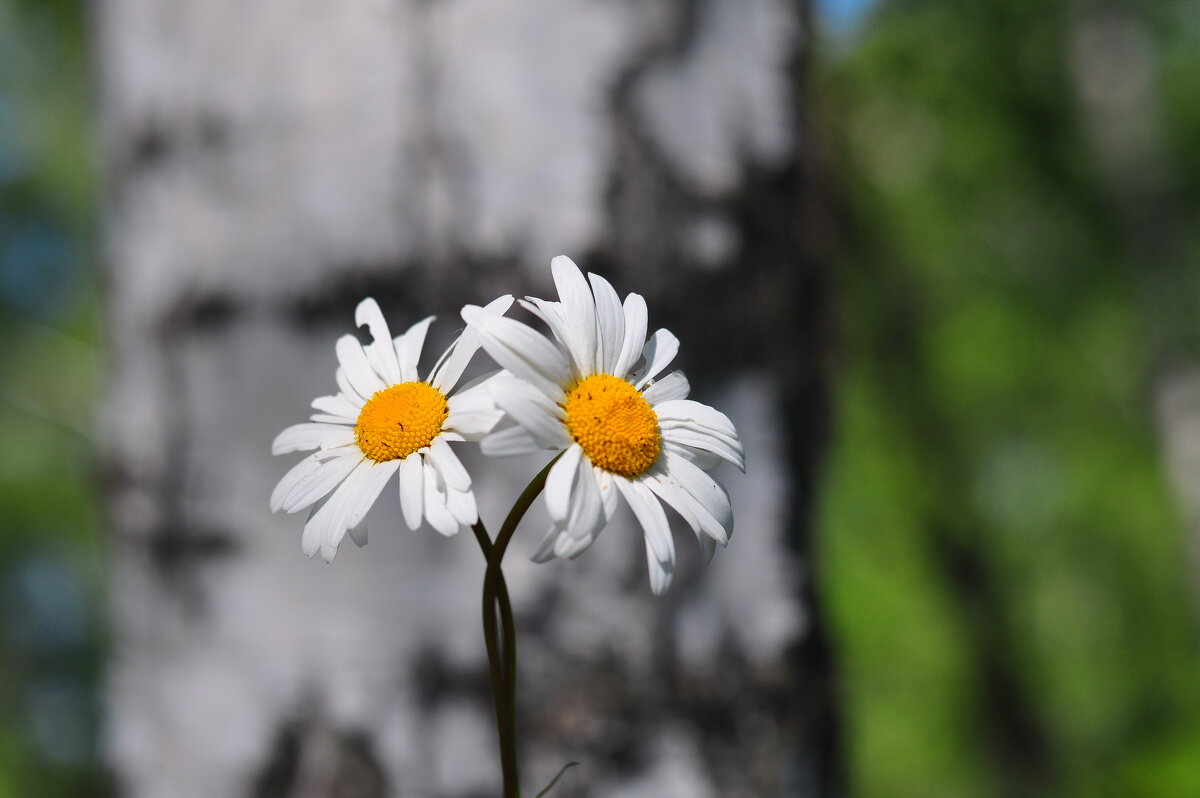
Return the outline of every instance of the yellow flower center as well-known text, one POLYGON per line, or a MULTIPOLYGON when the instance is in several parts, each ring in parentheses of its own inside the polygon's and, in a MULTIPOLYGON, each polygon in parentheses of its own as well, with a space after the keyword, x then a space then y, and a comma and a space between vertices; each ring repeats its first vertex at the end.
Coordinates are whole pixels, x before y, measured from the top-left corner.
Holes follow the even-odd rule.
POLYGON ((594 465, 611 472, 631 477, 642 473, 654 463, 661 449, 661 437, 655 412, 640 392, 625 380, 606 374, 597 374, 581 380, 568 393, 564 405, 567 429, 594 465))
POLYGON ((366 457, 380 463, 403 458, 423 447, 428 446, 440 431, 448 415, 448 405, 445 395, 427 383, 414 381, 393 385, 377 392, 364 404, 355 427, 355 441, 366 457))

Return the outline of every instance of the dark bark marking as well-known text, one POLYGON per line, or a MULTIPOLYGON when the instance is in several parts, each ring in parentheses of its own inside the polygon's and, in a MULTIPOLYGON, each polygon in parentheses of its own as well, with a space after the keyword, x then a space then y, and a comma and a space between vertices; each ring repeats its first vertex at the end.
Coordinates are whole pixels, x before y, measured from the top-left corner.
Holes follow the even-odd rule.
POLYGON ((251 798, 283 798, 293 793, 299 766, 302 732, 301 726, 295 722, 282 724, 278 732, 269 757, 257 776, 253 779, 250 794, 251 798))
POLYGON ((150 119, 130 138, 129 154, 126 159, 127 167, 130 172, 150 171, 158 167, 167 160, 173 145, 170 135, 158 120, 150 119))
POLYGON ((389 794, 388 780, 368 734, 358 730, 332 732, 311 722, 294 720, 281 725, 269 757, 252 781, 248 794, 249 798, 370 798, 382 798, 389 794), (306 762, 306 750, 313 747, 323 748, 314 758, 315 762, 306 762))
MULTIPOLYGON (((832 259, 828 221, 822 216, 822 185, 803 114, 809 53, 806 45, 798 43, 789 69, 794 75, 793 127, 800 142, 792 161, 770 169, 746 165, 739 186, 720 199, 700 196, 673 167, 641 125, 631 100, 637 84, 658 61, 682 57, 698 29, 699 2, 685 0, 676 19, 677 28, 664 44, 630 65, 616 82, 610 105, 619 145, 606 199, 616 236, 610 248, 588 256, 617 283, 616 273, 637 274, 639 291, 650 297, 655 314, 650 327, 665 326, 677 332, 685 344, 678 365, 688 373, 699 396, 728 381, 728 369, 690 370, 691 363, 728 363, 736 373, 762 369, 777 375, 784 390, 778 401, 791 487, 785 542, 801 563, 813 561, 812 522, 820 468, 827 446, 832 408, 829 390, 833 344, 829 264, 832 259), (715 271, 692 268, 679 240, 660 227, 638 233, 645 224, 637 219, 642 207, 653 207, 656 219, 676 219, 711 211, 731 220, 742 244, 730 262, 715 271), (707 317, 705 309, 720 308, 719 316, 707 317), (686 291, 678 290, 680 276, 686 277, 686 291)), ((787 733, 784 782, 798 794, 837 796, 844 792, 844 767, 835 656, 813 580, 804 579, 799 598, 808 613, 808 628, 786 655, 792 679, 778 684, 760 680, 761 714, 787 733)), ((746 773, 725 772, 731 736, 749 733, 736 727, 736 697, 687 693, 674 677, 668 683, 681 687, 670 710, 688 718, 700 729, 704 748, 718 784, 746 783, 746 773)), ((748 673, 750 668, 731 648, 721 672, 748 673)), ((769 774, 752 776, 756 789, 778 791, 769 774)), ((804 31, 810 30, 807 3, 795 3, 804 31)))
MULTIPOLYGON (((350 329, 353 324, 355 306, 368 295, 378 301, 387 318, 417 320, 429 314, 428 282, 427 271, 417 263, 397 260, 372 263, 363 262, 331 264, 324 270, 335 277, 314 290, 300 292, 278 303, 279 310, 290 325, 298 329, 329 325, 350 329)), ((392 334, 398 334, 404 330, 397 327, 392 334)))
POLYGON ((128 143, 124 157, 118 159, 126 176, 134 176, 154 171, 177 159, 190 155, 215 155, 227 152, 233 141, 231 126, 224 116, 208 109, 193 115, 182 115, 180 122, 172 124, 157 116, 148 116, 126 139, 128 143))
POLYGON ((361 731, 338 734, 340 754, 339 761, 329 793, 330 798, 384 798, 388 792, 388 783, 382 766, 370 737, 361 731))
POLYGON ((220 332, 238 320, 246 311, 245 303, 228 292, 211 291, 206 293, 182 297, 164 314, 159 326, 161 337, 173 341, 191 335, 220 332))
POLYGON ((155 567, 165 575, 174 574, 193 563, 212 560, 231 556, 240 551, 241 546, 235 537, 227 531, 198 530, 193 527, 185 533, 163 529, 153 532, 148 542, 148 549, 155 567))
POLYGON ((419 708, 424 711, 433 711, 441 704, 452 698, 466 696, 479 706, 490 707, 491 695, 490 677, 484 667, 455 668, 437 651, 427 648, 418 652, 413 659, 411 674, 404 682, 414 687, 419 699, 419 708))

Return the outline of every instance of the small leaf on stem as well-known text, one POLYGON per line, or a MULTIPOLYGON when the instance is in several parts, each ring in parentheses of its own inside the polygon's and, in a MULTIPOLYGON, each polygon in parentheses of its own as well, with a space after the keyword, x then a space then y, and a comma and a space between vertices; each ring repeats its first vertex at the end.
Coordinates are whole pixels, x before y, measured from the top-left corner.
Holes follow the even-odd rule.
POLYGON ((562 767, 555 776, 545 788, 534 797, 537 798, 543 798, 555 785, 566 771, 570 768, 579 764, 578 762, 572 761, 562 767))

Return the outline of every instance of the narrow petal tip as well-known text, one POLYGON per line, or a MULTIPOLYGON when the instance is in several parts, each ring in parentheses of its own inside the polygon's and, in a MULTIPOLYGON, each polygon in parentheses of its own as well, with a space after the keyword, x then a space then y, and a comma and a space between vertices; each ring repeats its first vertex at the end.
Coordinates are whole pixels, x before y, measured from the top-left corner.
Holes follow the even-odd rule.
POLYGON ((511 307, 515 300, 514 296, 510 294, 506 294, 498 297, 490 302, 485 306, 484 310, 495 315, 503 315, 511 307))
POLYGON ((377 303, 372 297, 367 297, 360 302, 356 307, 355 316, 355 322, 356 326, 364 326, 382 316, 382 312, 377 303))
POLYGON ((581 271, 574 261, 569 257, 565 255, 559 255, 552 258, 551 265, 552 272, 557 272, 563 270, 574 270, 582 275, 581 271))

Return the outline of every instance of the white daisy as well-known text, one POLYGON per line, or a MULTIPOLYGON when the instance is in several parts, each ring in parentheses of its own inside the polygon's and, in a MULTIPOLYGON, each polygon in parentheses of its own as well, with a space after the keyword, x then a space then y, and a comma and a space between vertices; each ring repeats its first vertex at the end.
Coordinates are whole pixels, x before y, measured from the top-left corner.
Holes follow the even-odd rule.
MULTIPOLYGON (((393 340, 376 301, 368 297, 356 308, 356 325, 368 327, 374 341, 364 346, 354 335, 344 335, 336 344, 338 394, 314 399, 311 422, 288 427, 273 441, 273 455, 317 449, 282 477, 269 500, 272 511, 295 512, 312 506, 302 539, 302 550, 310 557, 319 551, 325 561, 332 561, 347 530, 360 546, 367 540, 361 522, 389 479, 398 472, 400 505, 407 525, 415 530, 423 519, 447 537, 476 522, 478 517, 469 474, 451 448, 450 442, 479 439, 502 418, 486 391, 486 379, 453 390, 479 345, 477 334, 467 329, 445 352, 424 381, 418 377, 418 363, 432 316, 422 320, 393 340)), ((479 311, 485 315, 502 314, 512 305, 512 296, 503 296, 479 311)))
POLYGON ((690 387, 683 373, 675 370, 656 380, 678 351, 678 339, 663 328, 646 340, 647 308, 641 295, 629 294, 623 304, 610 284, 595 273, 586 278, 569 258, 560 255, 550 264, 560 302, 530 298, 520 303, 544 321, 554 334, 554 341, 523 324, 472 305, 463 308, 462 317, 477 333, 484 349, 506 370, 488 383, 488 391, 507 417, 481 444, 485 454, 503 456, 553 449, 565 452, 547 475, 544 498, 553 525, 532 556, 539 562, 555 557, 573 558, 585 551, 615 511, 618 493, 622 494, 644 530, 652 590, 659 595, 670 585, 676 555, 667 519, 658 499, 672 507, 695 531, 708 558, 718 544, 727 544, 734 522, 727 492, 705 472, 723 458, 744 471, 744 453, 735 428, 725 415, 706 405, 686 399, 690 387))

